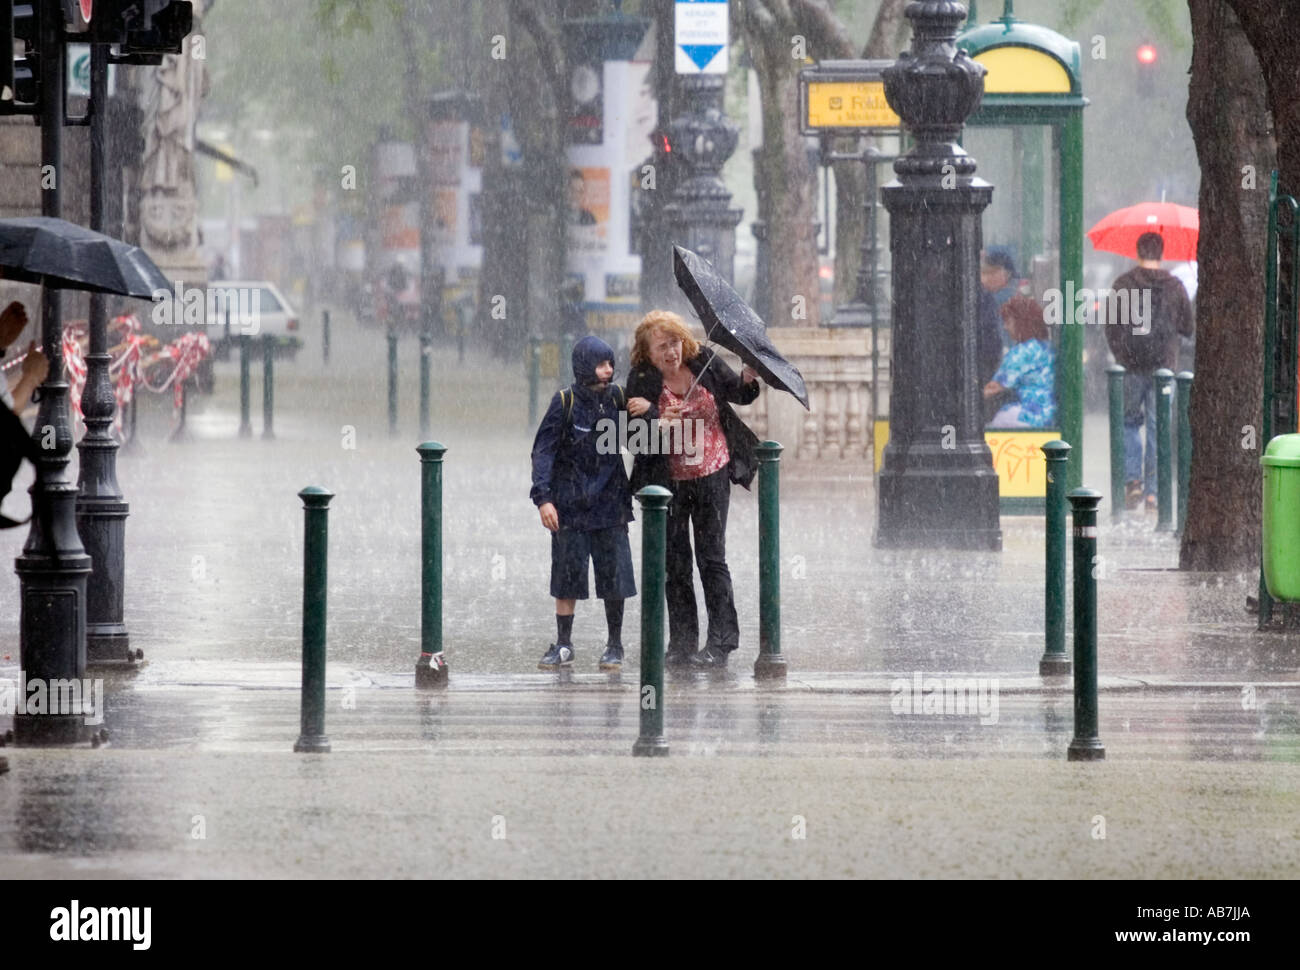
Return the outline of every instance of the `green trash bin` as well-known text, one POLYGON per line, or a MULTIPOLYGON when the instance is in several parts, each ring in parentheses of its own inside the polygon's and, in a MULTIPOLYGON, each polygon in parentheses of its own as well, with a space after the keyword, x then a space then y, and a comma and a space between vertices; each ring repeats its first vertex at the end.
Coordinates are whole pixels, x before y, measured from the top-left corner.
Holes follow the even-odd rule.
POLYGON ((1300 601, 1300 433, 1276 436, 1268 444, 1260 460, 1263 467, 1263 571, 1268 592, 1275 600, 1287 602, 1300 601))

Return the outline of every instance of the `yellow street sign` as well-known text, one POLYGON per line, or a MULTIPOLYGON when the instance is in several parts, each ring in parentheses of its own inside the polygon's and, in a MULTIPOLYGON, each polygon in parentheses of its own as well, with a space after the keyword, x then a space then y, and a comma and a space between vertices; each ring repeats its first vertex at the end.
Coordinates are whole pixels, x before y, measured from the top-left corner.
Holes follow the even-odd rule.
POLYGON ((897 129, 902 127, 901 119, 889 106, 885 98, 883 81, 810 81, 807 86, 807 127, 812 128, 832 128, 897 129))

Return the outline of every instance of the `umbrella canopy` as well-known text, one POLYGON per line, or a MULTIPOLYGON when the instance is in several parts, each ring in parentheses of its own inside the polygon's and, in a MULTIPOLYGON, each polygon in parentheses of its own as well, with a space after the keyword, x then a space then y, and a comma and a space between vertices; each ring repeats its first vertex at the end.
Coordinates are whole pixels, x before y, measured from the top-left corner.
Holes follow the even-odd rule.
POLYGON ((1136 244, 1138 238, 1146 232, 1155 232, 1164 239, 1163 259, 1175 261, 1195 260, 1199 233, 1199 213, 1196 209, 1172 203, 1155 203, 1147 202, 1124 208, 1111 213, 1098 222, 1087 234, 1095 249, 1115 253, 1137 259, 1136 244))
POLYGON ((779 353, 766 336, 766 326, 755 312, 714 269, 708 262, 692 251, 674 245, 674 265, 676 281, 699 315, 709 339, 734 352, 771 386, 786 391, 796 398, 805 408, 809 408, 807 392, 801 373, 779 353))
POLYGON ((46 217, 0 219, 0 264, 5 279, 48 285, 52 287, 110 293, 150 300, 156 290, 171 290, 171 286, 151 258, 140 248, 61 219, 46 217))

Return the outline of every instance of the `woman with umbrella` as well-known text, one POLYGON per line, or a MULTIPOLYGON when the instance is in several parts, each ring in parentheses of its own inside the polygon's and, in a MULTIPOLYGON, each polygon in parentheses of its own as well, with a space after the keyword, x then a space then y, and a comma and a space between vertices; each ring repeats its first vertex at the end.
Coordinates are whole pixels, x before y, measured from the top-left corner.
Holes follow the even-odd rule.
POLYGON ((668 452, 654 446, 635 456, 631 484, 634 492, 647 485, 664 486, 674 493, 668 520, 666 559, 666 595, 669 623, 668 663, 722 668, 738 645, 739 631, 730 574, 725 559, 725 536, 731 482, 749 487, 754 477, 756 436, 733 411, 730 404, 749 404, 759 396, 757 373, 747 365, 739 376, 710 350, 703 350, 677 314, 657 309, 647 314, 636 328, 627 393, 629 399, 640 397, 650 402, 651 435, 667 430, 666 439, 676 443, 668 452), (694 592, 690 530, 694 526, 694 558, 700 570, 708 619, 705 647, 697 654, 698 618, 694 592))

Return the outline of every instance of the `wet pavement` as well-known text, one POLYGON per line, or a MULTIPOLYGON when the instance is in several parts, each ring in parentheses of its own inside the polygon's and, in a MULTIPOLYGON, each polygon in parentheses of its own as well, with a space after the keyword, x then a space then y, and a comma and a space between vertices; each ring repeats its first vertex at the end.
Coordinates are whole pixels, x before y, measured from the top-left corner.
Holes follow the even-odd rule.
MULTIPOLYGON (((126 585, 127 627, 148 660, 134 674, 107 673, 108 747, 56 751, 6 748, 12 771, 0 777, 0 872, 15 875, 1130 875, 1300 875, 1300 632, 1258 634, 1243 604, 1255 575, 1176 572, 1177 544, 1140 513, 1115 527, 1103 506, 1099 543, 1099 657, 1104 765, 1065 764, 1073 719, 1069 681, 1037 677, 1043 644, 1042 519, 1005 517, 1002 554, 878 551, 870 545, 875 503, 867 468, 784 463, 782 486, 782 642, 791 676, 779 689, 754 683, 758 615, 756 495, 733 489, 728 550, 741 622, 742 645, 724 674, 670 673, 664 704, 671 757, 653 765, 628 756, 637 733, 639 599, 630 600, 624 626, 629 661, 622 676, 596 673, 605 621, 594 602, 579 603, 574 674, 539 674, 534 665, 554 635, 547 537, 528 498, 530 433, 520 365, 440 347, 433 352, 433 437, 446 444, 444 546, 446 692, 417 693, 412 672, 419 649, 419 475, 415 341, 402 343, 400 436, 387 434, 384 340, 335 314, 329 367, 311 331, 297 361, 277 363, 275 440, 238 440, 238 364, 218 363, 216 394, 191 400, 188 444, 166 442, 169 408, 143 408, 143 454, 121 456, 118 473, 130 507, 126 585), (312 483, 336 492, 330 516, 328 756, 297 756, 303 517, 297 491, 312 483), (973 679, 987 702, 961 714, 900 710, 901 697, 926 678, 973 679), (1100 814, 1111 828, 1105 840, 1090 834, 1100 814)), ((1089 416, 1084 482, 1106 491, 1105 416, 1089 416)), ((0 609, 0 678, 17 676, 18 615, 0 609)), ((17 604, 17 576, 0 568, 0 603, 17 604)), ((24 529, 0 534, 0 559, 19 554, 24 529)), ((261 434, 259 361, 252 386, 254 428, 261 434)))

